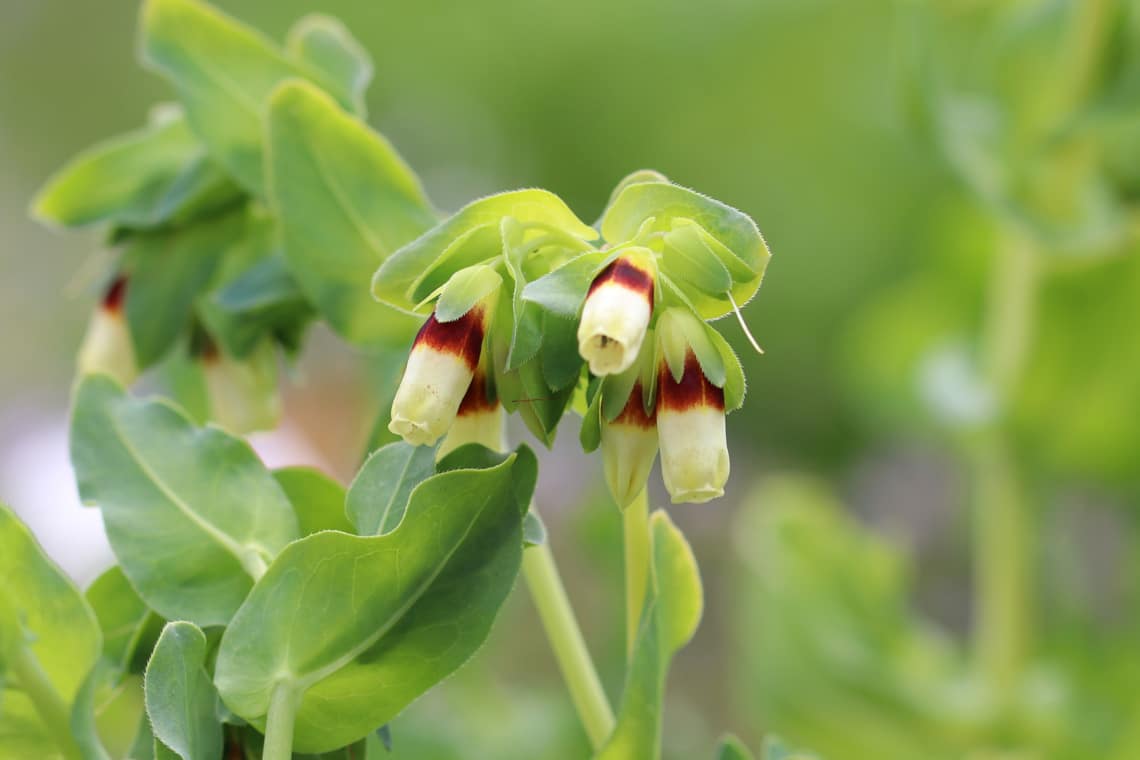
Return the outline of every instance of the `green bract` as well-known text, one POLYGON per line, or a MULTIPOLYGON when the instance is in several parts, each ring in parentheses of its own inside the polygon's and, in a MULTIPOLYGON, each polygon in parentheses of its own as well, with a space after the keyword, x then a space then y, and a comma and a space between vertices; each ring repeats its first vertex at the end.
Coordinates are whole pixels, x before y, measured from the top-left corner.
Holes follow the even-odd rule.
POLYGON ((184 760, 213 760, 221 756, 223 745, 223 728, 217 719, 218 697, 206 669, 208 643, 205 636, 197 626, 187 622, 174 622, 166 625, 155 647, 146 671, 145 687, 146 707, 155 739, 184 760))

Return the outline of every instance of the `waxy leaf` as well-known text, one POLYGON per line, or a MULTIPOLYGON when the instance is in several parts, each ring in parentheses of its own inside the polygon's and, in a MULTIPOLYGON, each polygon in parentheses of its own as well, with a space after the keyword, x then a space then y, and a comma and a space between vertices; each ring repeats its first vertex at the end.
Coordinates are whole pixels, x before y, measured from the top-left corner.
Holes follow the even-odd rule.
POLYGON ((518 468, 530 466, 517 453, 491 469, 447 471, 429 478, 413 491, 404 519, 393 533, 368 538, 324 531, 287 546, 252 592, 223 635, 214 680, 227 707, 255 725, 263 727, 271 700, 283 690, 297 701, 294 746, 296 752, 324 752, 360 739, 388 721, 431 686, 455 670, 481 645, 518 572, 521 560, 523 515, 531 494, 517 492, 518 468))
POLYGON ((183 760, 215 760, 221 756, 223 747, 223 730, 218 718, 218 696, 206 670, 207 642, 205 635, 197 626, 188 622, 171 622, 164 628, 146 669, 145 686, 146 708, 155 738, 183 760))
POLYGON ((703 605, 703 594, 696 563, 688 543, 664 512, 658 510, 650 518, 650 577, 640 629, 626 677, 625 687, 615 730, 596 757, 600 759, 657 758, 660 754, 663 699, 667 669, 674 654, 691 639, 699 623, 703 605))
POLYGON ((546 275, 526 284, 522 292, 522 300, 539 304, 551 312, 570 319, 577 317, 588 291, 596 276, 617 254, 605 251, 598 251, 579 255, 546 275))
POLYGON ((456 320, 469 312, 471 308, 497 291, 502 286, 502 278, 492 266, 477 265, 460 270, 453 275, 443 287, 435 308, 435 315, 437 320, 444 323, 456 320))
POLYGON ((101 507, 110 543, 130 583, 154 610, 168 619, 188 619, 202 626, 226 624, 270 559, 298 534, 297 521, 283 492, 246 442, 213 427, 196 428, 180 410, 161 400, 138 400, 129 396, 109 377, 97 375, 84 379, 76 392, 71 431, 71 456, 83 502, 101 507))
POLYGON ((85 596, 97 618, 103 634, 103 656, 120 676, 128 672, 142 672, 151 649, 162 628, 162 621, 146 604, 132 587, 119 565, 113 566, 96 579, 86 591, 85 596))
POLYGON ((290 467, 274 471, 273 475, 293 506, 298 521, 301 537, 324 530, 337 530, 354 534, 354 526, 345 515, 345 489, 336 481, 318 470, 307 467, 290 467))
POLYGON ((431 226, 436 218, 417 178, 385 138, 342 110, 329 96, 305 82, 292 81, 277 89, 270 100, 268 116, 269 184, 272 203, 281 219, 285 257, 299 285, 337 332, 352 342, 371 343, 392 333, 393 314, 374 303, 367 286, 376 268, 396 250, 431 226))
POLYGON ((413 490, 434 473, 436 450, 432 447, 417 447, 398 440, 381 448, 370 455, 348 489, 344 509, 359 535, 369 536, 389 533, 401 522, 413 490))

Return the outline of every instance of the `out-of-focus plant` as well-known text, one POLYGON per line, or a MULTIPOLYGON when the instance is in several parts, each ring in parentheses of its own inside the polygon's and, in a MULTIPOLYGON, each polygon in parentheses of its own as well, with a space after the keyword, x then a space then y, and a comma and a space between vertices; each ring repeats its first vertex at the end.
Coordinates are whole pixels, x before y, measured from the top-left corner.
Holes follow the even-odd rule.
MULTIPOLYGON (((689 543, 662 510, 650 515, 645 484, 659 447, 665 484, 674 502, 704 502, 722 495, 730 473, 725 416, 742 405, 746 386, 740 362, 710 321, 738 311, 759 289, 769 254, 755 223, 745 214, 645 170, 621 181, 596 226, 585 225, 556 195, 535 188, 492 195, 442 217, 392 145, 365 124, 362 93, 373 73, 368 55, 337 21, 316 15, 300 20, 281 46, 196 0, 148 0, 142 9, 142 61, 172 84, 179 103, 158 108, 146 128, 86 151, 51 180, 32 205, 35 216, 52 225, 102 228, 110 263, 80 356, 71 427, 71 454, 81 498, 100 508, 117 564, 83 598, 49 564, 14 517, 0 512, 0 531, 9 534, 12 587, 0 592, 0 672, 12 680, 14 710, 0 703, 0 735, 16 731, 26 756, 80 758, 358 757, 393 739, 388 725, 412 701, 457 669, 479 648, 520 572, 526 580, 596 758, 658 758, 669 660, 692 638, 702 614, 703 590, 689 543), (624 689, 615 714, 603 690, 565 594, 532 499, 539 469, 533 452, 504 441, 503 412, 516 412, 546 446, 568 408, 583 416, 582 447, 603 452, 608 485, 624 515, 627 660, 624 689), (384 426, 401 441, 374 448, 347 489, 315 470, 267 470, 240 435, 277 424, 278 355, 294 356, 315 318, 366 353, 405 346, 421 320, 384 426), (169 389, 194 415, 163 399, 138 399, 126 390, 140 373, 162 365, 169 389)), ((748 757, 742 743, 729 739, 720 757, 748 757)), ((791 757, 781 744, 769 742, 766 757, 791 757)))

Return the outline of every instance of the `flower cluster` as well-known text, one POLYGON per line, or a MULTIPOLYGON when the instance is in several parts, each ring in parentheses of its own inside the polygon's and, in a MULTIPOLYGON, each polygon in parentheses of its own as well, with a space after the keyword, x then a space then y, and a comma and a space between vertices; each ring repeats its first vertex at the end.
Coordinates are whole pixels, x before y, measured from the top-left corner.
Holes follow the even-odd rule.
POLYGON ((565 408, 571 404, 583 416, 582 441, 587 451, 601 446, 607 486, 623 509, 643 490, 659 450, 664 483, 674 502, 702 503, 722 495, 730 471, 724 416, 743 402, 744 382, 738 359, 707 320, 723 315, 756 292, 768 254, 758 230, 742 213, 675 185, 655 173, 638 173, 619 185, 597 231, 583 225, 549 194, 523 190, 477 201, 397 253, 379 269, 373 283, 377 299, 412 313, 432 309, 414 341, 404 375, 393 401, 389 429, 413 445, 433 445, 444 437, 441 452, 472 441, 496 448, 502 445, 503 407, 518 409, 533 431, 548 443, 565 408))

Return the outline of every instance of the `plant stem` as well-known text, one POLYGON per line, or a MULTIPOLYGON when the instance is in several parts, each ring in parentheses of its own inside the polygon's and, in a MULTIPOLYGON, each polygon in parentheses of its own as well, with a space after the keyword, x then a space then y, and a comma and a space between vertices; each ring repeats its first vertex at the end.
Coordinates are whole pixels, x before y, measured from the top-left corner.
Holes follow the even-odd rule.
POLYGON ((1025 489, 1005 431, 1009 406, 1016 394, 1033 334, 1038 280, 1037 251, 1026 237, 1011 232, 995 263, 983 344, 986 377, 998 400, 999 418, 978 436, 971 451, 975 485, 975 544, 974 559, 975 585, 974 646, 976 660, 998 701, 1005 706, 1010 703, 1031 648, 1030 633, 1032 629, 1031 570, 1032 527, 1025 489))
POLYGON ((649 512, 647 491, 643 488, 633 502, 627 506, 623 512, 623 534, 624 544, 626 623, 627 657, 631 659, 637 638, 648 579, 649 561, 649 527, 648 518, 649 512))
POLYGON ((289 760, 292 756, 292 747, 295 717, 297 706, 293 689, 285 683, 278 683, 272 694, 267 719, 262 760, 289 760))
POLYGON ((523 573, 577 711, 593 748, 599 749, 612 732, 615 723, 613 714, 571 608, 548 545, 543 544, 525 549, 523 560, 523 573))
POLYGON ((65 757, 71 760, 81 760, 82 755, 72 735, 69 708, 48 677, 29 646, 24 645, 15 647, 14 655, 8 664, 21 689, 29 698, 51 736, 65 757))

